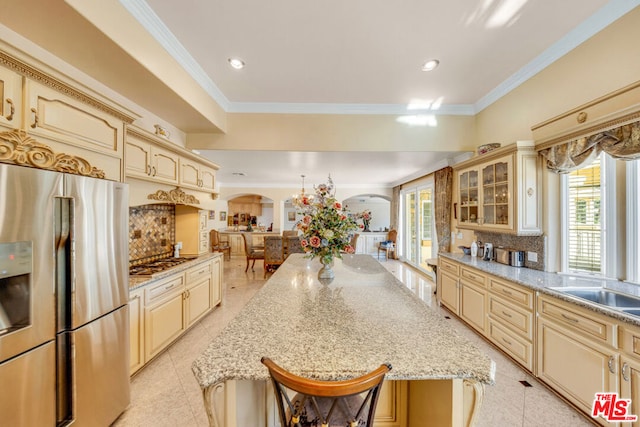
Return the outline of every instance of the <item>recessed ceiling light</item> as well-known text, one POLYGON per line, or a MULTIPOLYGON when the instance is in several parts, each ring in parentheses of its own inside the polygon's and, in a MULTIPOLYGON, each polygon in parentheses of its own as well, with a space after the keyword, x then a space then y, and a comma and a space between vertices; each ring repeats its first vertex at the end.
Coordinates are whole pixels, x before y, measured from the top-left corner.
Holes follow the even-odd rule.
POLYGON ((245 176, 247 175, 243 172, 233 172, 232 175, 235 176, 245 176))
POLYGON ((202 153, 198 150, 194 149, 191 150, 194 154, 199 155, 202 153))
POLYGON ((432 59, 428 60, 423 64, 422 69, 424 71, 431 71, 438 67, 439 64, 439 60, 435 59, 432 59))
POLYGON ((240 69, 244 68, 245 64, 245 62, 238 58, 229 58, 228 61, 231 66, 235 69, 240 69))

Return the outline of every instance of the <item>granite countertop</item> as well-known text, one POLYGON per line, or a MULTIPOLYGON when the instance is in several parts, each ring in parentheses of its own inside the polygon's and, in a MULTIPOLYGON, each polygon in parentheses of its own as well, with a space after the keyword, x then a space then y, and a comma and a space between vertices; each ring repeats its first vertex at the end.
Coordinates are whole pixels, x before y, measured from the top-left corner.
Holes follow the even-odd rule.
POLYGON ((474 344, 456 332, 444 318, 431 309, 369 255, 345 255, 342 260, 334 260, 335 279, 329 284, 321 284, 316 277, 321 263, 293 253, 287 260, 191 366, 200 387, 205 388, 227 380, 268 380, 268 370, 259 362, 263 356, 269 357, 284 368, 298 375, 321 380, 337 380, 355 377, 373 370, 383 363, 390 362, 393 368, 385 378, 392 380, 413 379, 471 379, 491 385, 495 377, 495 363, 474 344))
POLYGON ((182 272, 198 264, 214 258, 223 256, 223 252, 213 252, 198 257, 194 257, 193 259, 161 272, 155 273, 150 277, 146 276, 129 276, 129 291, 148 285, 172 275, 178 273, 182 272))
POLYGON ((640 286, 634 284, 611 279, 601 279, 546 272, 520 267, 509 266, 492 261, 485 261, 478 257, 456 253, 440 253, 440 256, 480 270, 540 292, 575 304, 588 309, 614 318, 630 324, 640 326, 640 317, 569 295, 554 288, 591 287, 597 288, 602 287, 611 290, 635 296, 640 298, 640 286))

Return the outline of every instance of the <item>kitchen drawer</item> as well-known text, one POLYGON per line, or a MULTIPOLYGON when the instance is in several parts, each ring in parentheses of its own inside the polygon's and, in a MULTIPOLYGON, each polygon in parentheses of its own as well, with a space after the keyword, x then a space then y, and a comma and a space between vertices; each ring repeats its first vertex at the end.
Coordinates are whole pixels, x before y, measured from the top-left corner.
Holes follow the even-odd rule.
POLYGON ((146 305, 150 305, 162 300, 175 294, 183 292, 185 284, 184 278, 184 274, 180 274, 163 280, 156 284, 148 286, 145 290, 145 297, 146 305))
POLYGON ((552 297, 540 296, 538 311, 540 315, 553 320, 567 328, 584 334, 590 337, 606 343, 612 346, 616 345, 614 337, 617 326, 611 321, 606 320, 595 313, 572 304, 552 297))
POLYGON ((493 294, 490 294, 489 299, 489 314, 493 319, 514 330, 528 340, 533 340, 533 312, 525 309, 519 306, 515 306, 493 294))
POLYGON ((467 268, 462 266, 460 276, 471 281, 475 284, 480 286, 484 288, 486 287, 486 277, 482 274, 475 270, 467 268))
POLYGON ((459 269, 458 264, 447 260, 441 257, 440 256, 439 261, 440 266, 439 267, 442 271, 446 271, 456 276, 460 275, 459 274, 459 269))
POLYGON ((498 295, 508 301, 519 304, 529 309, 533 310, 533 291, 527 289, 516 285, 512 285, 493 279, 490 280, 489 289, 496 295, 498 295))
POLYGON ((193 284, 199 281, 203 278, 211 276, 212 267, 211 262, 207 262, 198 265, 188 270, 186 274, 187 282, 188 285, 193 284))
POLYGON ((533 371, 533 344, 525 340, 496 321, 490 318, 489 321, 489 338, 500 348, 508 354, 524 367, 530 371, 533 371))

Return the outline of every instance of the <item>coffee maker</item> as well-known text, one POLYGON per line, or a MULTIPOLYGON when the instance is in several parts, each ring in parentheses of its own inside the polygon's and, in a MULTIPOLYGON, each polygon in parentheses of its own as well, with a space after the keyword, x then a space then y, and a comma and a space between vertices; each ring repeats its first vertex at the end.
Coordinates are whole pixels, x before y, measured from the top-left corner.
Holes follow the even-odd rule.
POLYGON ((490 261, 494 259, 493 252, 493 245, 490 243, 485 242, 484 245, 484 252, 483 257, 482 259, 486 261, 490 261))

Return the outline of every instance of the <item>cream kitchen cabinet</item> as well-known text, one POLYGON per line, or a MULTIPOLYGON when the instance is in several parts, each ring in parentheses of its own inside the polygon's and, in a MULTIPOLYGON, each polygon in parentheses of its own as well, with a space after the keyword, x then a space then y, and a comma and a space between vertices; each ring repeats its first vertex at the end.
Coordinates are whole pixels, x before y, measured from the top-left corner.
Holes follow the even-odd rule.
POLYGON ((487 326, 486 303, 487 298, 486 281, 485 275, 477 271, 440 257, 437 279, 437 296, 439 302, 484 336, 487 326))
POLYGON ((138 371, 145 363, 144 344, 144 293, 142 289, 130 291, 129 300, 130 330, 130 373, 131 375, 138 371))
POLYGON ((487 298, 486 279, 485 275, 477 271, 461 265, 459 278, 460 288, 460 306, 459 315, 462 319, 479 332, 484 335, 487 328, 487 310, 486 306, 487 298))
POLYGON ((183 305, 185 289, 185 277, 183 273, 163 280, 145 290, 145 363, 149 361, 163 350, 184 332, 185 328, 183 313, 183 305))
POLYGON ((488 309, 488 336, 491 341, 532 373, 534 369, 534 324, 535 296, 533 291, 522 286, 490 277, 489 282, 488 309))
POLYGON ((245 256, 245 252, 244 239, 240 233, 231 233, 227 234, 230 247, 230 251, 231 255, 245 256))
POLYGON ((208 219, 206 210, 200 210, 190 206, 180 205, 176 205, 175 210, 176 225, 175 232, 176 242, 180 241, 183 245, 181 252, 182 256, 198 256, 203 255, 209 252, 209 232, 207 226, 208 219))
POLYGON ((37 82, 25 78, 23 114, 24 129, 37 140, 50 146, 55 151, 79 156, 98 168, 104 170, 106 178, 119 181, 123 178, 124 124, 122 117, 109 114, 95 106, 95 102, 84 102, 37 82))
MULTIPOLYGON (((621 398, 630 399, 631 403, 630 414, 636 415, 640 416, 640 328, 626 325, 619 329, 621 354, 620 361, 620 394, 621 398)), ((634 427, 640 427, 640 418, 636 422, 627 424, 634 427)))
POLYGON ((130 308, 131 370, 132 374, 160 353, 180 336, 221 302, 222 288, 222 269, 221 256, 217 256, 159 281, 131 292, 129 304, 130 308), (144 314, 136 317, 135 312, 140 312, 144 314))
POLYGON ((458 315, 460 302, 459 293, 459 265, 452 261, 440 257, 437 279, 437 293, 438 301, 454 313, 458 315))
POLYGON ((22 87, 23 77, 20 75, 6 68, 0 67, 0 95, 1 99, 0 108, 0 126, 5 127, 9 130, 21 128, 22 124, 22 87))
POLYGON ((133 177, 174 185, 178 185, 179 177, 179 162, 175 153, 159 146, 150 141, 150 137, 128 128, 127 133, 125 159, 127 177, 133 177))
POLYGON ((184 158, 180 158, 180 185, 187 188, 191 188, 203 191, 213 192, 215 188, 215 170, 192 160, 184 158))
MULTIPOLYGON (((577 306, 558 299, 541 295, 538 300, 538 316, 537 332, 538 336, 537 365, 537 376, 586 413, 590 414, 595 394, 599 392, 619 392, 619 353, 615 347, 616 343, 617 326, 613 320, 577 306)), ((598 422, 603 425, 611 425, 599 417, 598 422)))
POLYGON ((532 141, 520 141, 515 143, 455 165, 455 191, 456 195, 455 212, 458 228, 514 233, 518 235, 541 235, 540 184, 540 177, 537 154, 532 141))

